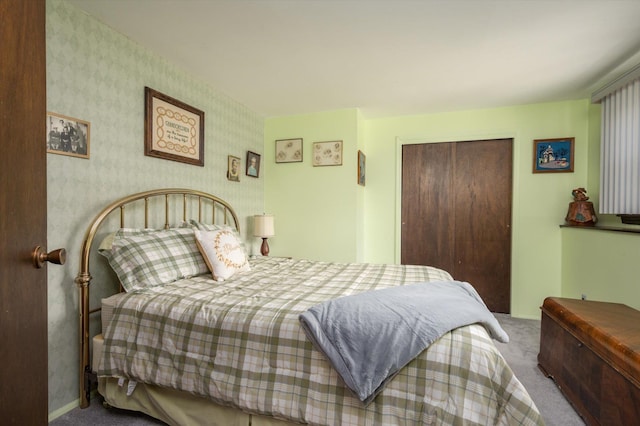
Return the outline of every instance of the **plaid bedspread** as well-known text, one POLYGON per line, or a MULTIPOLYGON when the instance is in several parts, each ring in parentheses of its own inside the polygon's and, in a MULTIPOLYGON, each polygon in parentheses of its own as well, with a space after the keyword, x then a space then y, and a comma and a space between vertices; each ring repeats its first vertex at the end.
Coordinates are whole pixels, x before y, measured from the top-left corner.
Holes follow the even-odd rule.
POLYGON ((234 406, 246 411, 314 425, 358 425, 468 424, 539 425, 543 420, 529 395, 514 375, 482 326, 474 325, 463 327, 446 334, 406 366, 366 408, 344 385, 323 355, 307 339, 298 320, 299 314, 316 304, 341 296, 408 283, 452 279, 446 272, 429 267, 368 264, 341 264, 277 258, 252 260, 251 270, 218 284, 205 275, 128 294, 115 307, 113 320, 104 332, 104 350, 98 371, 99 376, 119 377, 184 391, 209 398, 221 404, 234 406))

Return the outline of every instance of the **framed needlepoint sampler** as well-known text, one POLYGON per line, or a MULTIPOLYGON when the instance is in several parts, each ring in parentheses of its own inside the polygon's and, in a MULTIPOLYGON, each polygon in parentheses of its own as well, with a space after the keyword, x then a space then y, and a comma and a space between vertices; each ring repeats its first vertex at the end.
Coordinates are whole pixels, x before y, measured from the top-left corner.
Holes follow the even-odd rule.
POLYGON ((145 86, 145 155, 204 167, 204 112, 178 100, 145 86))

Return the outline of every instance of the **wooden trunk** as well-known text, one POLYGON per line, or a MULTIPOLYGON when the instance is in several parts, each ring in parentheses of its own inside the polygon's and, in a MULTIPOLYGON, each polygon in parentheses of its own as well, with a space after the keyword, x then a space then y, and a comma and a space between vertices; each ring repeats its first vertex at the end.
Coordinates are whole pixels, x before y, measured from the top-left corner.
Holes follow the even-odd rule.
POLYGON ((640 417, 640 312, 622 304, 549 297, 545 300, 542 307, 541 340, 538 361, 540 369, 555 381, 562 392, 589 425, 625 425, 638 424, 640 417))

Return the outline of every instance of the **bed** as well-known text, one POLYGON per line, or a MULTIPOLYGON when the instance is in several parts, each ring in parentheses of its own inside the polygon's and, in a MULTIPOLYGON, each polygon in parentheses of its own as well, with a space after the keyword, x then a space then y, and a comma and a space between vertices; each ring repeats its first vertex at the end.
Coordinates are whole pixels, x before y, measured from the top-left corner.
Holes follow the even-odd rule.
MULTIPOLYGON (((319 262, 304 259, 248 256, 240 235, 240 224, 233 207, 217 196, 189 189, 160 189, 127 196, 108 205, 94 218, 86 232, 82 247, 80 271, 76 279, 79 291, 80 371, 80 407, 88 407, 95 384, 107 404, 120 408, 144 412, 169 424, 270 425, 302 424, 325 425, 498 424, 540 425, 544 422, 533 401, 494 345, 489 328, 478 323, 461 326, 442 334, 408 361, 401 361, 366 401, 345 384, 349 382, 303 326, 302 316, 321 306, 386 291, 433 288, 453 281, 447 272, 436 268, 412 265, 319 262), (115 294, 101 297, 100 307, 91 307, 89 290, 92 278, 89 265, 109 263, 121 286, 115 294), (90 331, 91 317, 100 314, 99 330, 90 331)), ((378 354, 367 353, 365 365, 376 362, 378 354)))

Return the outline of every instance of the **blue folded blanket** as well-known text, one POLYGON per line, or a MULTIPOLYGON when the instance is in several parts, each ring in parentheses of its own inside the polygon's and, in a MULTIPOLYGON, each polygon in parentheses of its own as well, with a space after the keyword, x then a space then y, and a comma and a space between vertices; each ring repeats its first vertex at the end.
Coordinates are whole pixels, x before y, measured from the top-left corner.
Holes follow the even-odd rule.
POLYGON ((476 323, 484 325, 491 337, 501 342, 508 342, 508 336, 488 309, 476 291, 469 283, 456 281, 428 282, 377 290, 331 300, 313 307, 301 314, 299 318, 306 335, 320 351, 325 354, 344 382, 365 405, 372 401, 397 372, 444 334, 458 327, 476 323))

